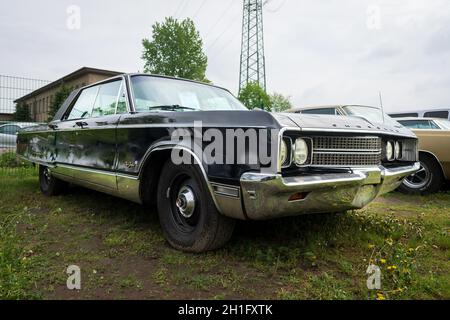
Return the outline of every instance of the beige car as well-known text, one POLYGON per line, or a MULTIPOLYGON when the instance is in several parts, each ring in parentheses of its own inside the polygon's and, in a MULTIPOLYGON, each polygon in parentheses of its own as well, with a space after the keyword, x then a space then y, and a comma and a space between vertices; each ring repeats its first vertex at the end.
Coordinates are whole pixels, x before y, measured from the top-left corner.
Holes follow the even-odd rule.
POLYGON ((412 130, 419 137, 419 154, 421 165, 421 170, 405 179, 399 190, 409 193, 426 194, 436 192, 440 190, 446 180, 450 180, 450 121, 443 119, 415 118, 396 118, 399 123, 412 130))

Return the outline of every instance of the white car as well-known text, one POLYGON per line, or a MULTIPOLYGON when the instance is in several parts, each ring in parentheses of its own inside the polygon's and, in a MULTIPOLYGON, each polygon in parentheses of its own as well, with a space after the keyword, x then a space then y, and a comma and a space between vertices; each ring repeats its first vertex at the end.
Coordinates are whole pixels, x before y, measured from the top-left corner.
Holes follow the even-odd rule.
POLYGON ((15 149, 16 147, 17 135, 19 131, 25 128, 30 127, 36 125, 36 123, 9 123, 0 126, 0 149, 6 148, 9 149, 15 149))

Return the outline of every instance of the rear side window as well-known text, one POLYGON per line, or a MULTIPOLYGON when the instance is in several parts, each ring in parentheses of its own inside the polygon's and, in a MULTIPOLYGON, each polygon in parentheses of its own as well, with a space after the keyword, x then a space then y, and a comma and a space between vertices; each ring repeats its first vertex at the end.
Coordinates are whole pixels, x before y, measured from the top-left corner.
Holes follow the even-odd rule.
POLYGON ((119 91, 121 87, 122 81, 117 81, 106 83, 100 86, 98 94, 94 104, 93 112, 92 113, 92 117, 98 117, 116 114, 116 110, 118 102, 119 95, 119 91))
POLYGON ((66 120, 84 119, 90 117, 93 107, 98 92, 99 86, 94 86, 96 87, 91 87, 83 90, 79 96, 77 100, 73 106, 71 111, 66 120))
POLYGON ((399 123, 408 128, 415 129, 440 129, 433 121, 425 120, 400 120, 399 123))
POLYGON ((426 112, 424 115, 424 117, 429 118, 439 118, 448 119, 449 117, 449 112, 447 111, 437 111, 433 112, 426 112))
POLYGON ((321 108, 319 109, 310 109, 301 111, 302 114, 310 114, 327 115, 337 115, 336 109, 334 108, 321 108))

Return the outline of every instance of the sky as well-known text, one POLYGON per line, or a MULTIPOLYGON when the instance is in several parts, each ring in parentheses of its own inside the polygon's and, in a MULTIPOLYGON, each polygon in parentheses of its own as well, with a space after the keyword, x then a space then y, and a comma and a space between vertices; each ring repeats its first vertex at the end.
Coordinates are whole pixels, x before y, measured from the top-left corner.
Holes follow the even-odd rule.
MULTIPOLYGON (((271 0, 264 6, 264 26, 267 87, 269 93, 275 92, 290 96, 294 105, 298 107, 329 104, 349 104, 380 105, 378 92, 382 92, 384 108, 389 112, 450 107, 450 0, 271 0)), ((38 1, 17 0, 0 2, 0 74, 50 80, 55 80, 83 66, 127 72, 143 72, 142 38, 151 38, 151 25, 171 15, 179 19, 188 17, 192 18, 200 32, 208 59, 207 77, 216 84, 227 88, 237 95, 238 88, 242 19, 242 0, 90 0, 42 0, 38 1)))

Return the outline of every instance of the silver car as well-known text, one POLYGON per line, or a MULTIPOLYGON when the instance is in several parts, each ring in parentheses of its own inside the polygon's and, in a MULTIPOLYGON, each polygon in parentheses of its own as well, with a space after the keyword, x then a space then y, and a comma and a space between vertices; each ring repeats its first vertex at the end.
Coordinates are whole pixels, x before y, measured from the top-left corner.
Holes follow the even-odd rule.
POLYGON ((19 131, 23 129, 29 127, 34 126, 37 124, 35 123, 7 123, 9 124, 4 124, 0 126, 0 150, 3 149, 15 149, 16 147, 17 135, 19 131))

